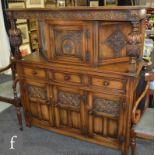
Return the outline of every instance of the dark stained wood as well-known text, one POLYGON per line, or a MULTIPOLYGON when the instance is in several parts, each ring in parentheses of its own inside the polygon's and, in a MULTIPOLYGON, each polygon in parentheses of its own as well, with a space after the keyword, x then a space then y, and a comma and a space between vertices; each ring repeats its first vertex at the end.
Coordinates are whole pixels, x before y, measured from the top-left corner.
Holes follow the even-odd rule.
POLYGON ((100 7, 96 8, 82 7, 69 8, 47 9, 11 9, 7 10, 8 14, 8 18, 16 18, 37 19, 39 23, 39 33, 40 53, 34 53, 18 60, 17 67, 20 80, 23 106, 25 112, 25 116, 27 127, 33 125, 66 135, 114 148, 120 150, 123 155, 128 155, 131 124, 131 114, 135 98, 135 91, 139 81, 139 75, 144 63, 140 60, 142 56, 144 33, 144 28, 145 8, 137 7, 100 7))

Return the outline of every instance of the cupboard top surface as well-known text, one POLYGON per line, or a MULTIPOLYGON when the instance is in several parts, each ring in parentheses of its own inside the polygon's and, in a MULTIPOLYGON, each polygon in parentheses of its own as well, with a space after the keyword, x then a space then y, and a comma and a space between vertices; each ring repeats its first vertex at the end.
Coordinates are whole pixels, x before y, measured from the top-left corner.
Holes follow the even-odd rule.
MULTIPOLYGON (((120 62, 112 64, 108 64, 103 66, 93 67, 92 67, 90 72, 90 67, 82 67, 82 70, 84 73, 89 72, 91 75, 91 71, 94 72, 102 73, 106 74, 110 74, 112 73, 117 75, 128 76, 132 76, 136 77, 139 73, 143 66, 143 63, 139 64, 137 64, 137 71, 134 73, 129 73, 128 69, 129 67, 129 62, 125 61, 127 62, 120 62)), ((56 70, 57 66, 59 69, 60 67, 68 69, 73 68, 75 69, 73 70, 79 70, 79 66, 73 66, 72 64, 70 65, 66 65, 59 63, 52 65, 54 64, 50 62, 50 63, 45 59, 44 58, 39 52, 35 52, 31 54, 24 57, 20 60, 18 60, 18 62, 30 65, 30 64, 34 65, 38 65, 45 68, 50 68, 54 67, 56 70)))

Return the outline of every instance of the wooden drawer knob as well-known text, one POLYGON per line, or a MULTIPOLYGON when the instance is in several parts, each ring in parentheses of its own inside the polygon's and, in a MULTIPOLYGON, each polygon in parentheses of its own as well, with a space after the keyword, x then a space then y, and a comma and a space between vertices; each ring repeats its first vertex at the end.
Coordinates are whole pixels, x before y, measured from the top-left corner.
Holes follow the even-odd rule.
POLYGON ((33 75, 37 75, 37 71, 35 70, 33 70, 32 73, 33 75))
POLYGON ((64 80, 70 80, 70 75, 64 75, 64 80))
POLYGON ((107 81, 103 81, 103 85, 106 86, 107 86, 111 83, 107 81))

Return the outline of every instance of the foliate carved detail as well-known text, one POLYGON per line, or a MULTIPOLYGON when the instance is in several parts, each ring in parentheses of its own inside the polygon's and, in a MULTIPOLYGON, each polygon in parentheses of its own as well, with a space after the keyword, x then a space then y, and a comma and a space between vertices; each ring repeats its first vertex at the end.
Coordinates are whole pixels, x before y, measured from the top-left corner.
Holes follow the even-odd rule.
POLYGON ((118 102, 114 101, 102 99, 96 98, 94 99, 93 110, 95 111, 102 112, 113 115, 114 116, 119 116, 120 112, 120 109, 121 103, 117 101, 118 102))
POLYGON ((55 40, 56 46, 55 52, 56 56, 67 55, 67 54, 69 55, 73 55, 79 57, 81 56, 82 46, 81 47, 82 43, 82 31, 80 30, 75 31, 65 30, 55 30, 54 33, 55 40))
POLYGON ((115 53, 114 52, 115 56, 119 56, 121 54, 119 53, 122 48, 126 45, 126 41, 127 39, 125 35, 118 29, 116 30, 106 39, 105 43, 112 48, 115 53))
POLYGON ((40 87, 34 86, 28 86, 28 91, 30 98, 34 98, 43 100, 47 100, 47 93, 46 89, 40 87))
POLYGON ((80 106, 80 95, 79 94, 75 94, 67 92, 60 91, 58 94, 58 104, 61 105, 66 105, 64 106, 79 108, 80 106))

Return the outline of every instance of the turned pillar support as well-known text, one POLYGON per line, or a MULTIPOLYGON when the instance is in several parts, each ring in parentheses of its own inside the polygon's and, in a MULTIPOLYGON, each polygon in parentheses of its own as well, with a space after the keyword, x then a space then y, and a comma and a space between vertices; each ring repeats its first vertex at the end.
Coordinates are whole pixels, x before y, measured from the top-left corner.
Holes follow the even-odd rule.
POLYGON ((22 38, 20 28, 19 30, 16 26, 16 19, 14 19, 14 17, 13 13, 9 12, 7 12, 7 16, 10 23, 9 36, 10 44, 12 48, 11 53, 10 59, 11 67, 12 74, 13 86, 12 85, 14 96, 14 100, 13 104, 16 108, 16 112, 19 124, 20 130, 24 129, 22 127, 22 115, 20 110, 21 104, 21 100, 19 96, 17 94, 17 89, 16 91, 17 85, 18 80, 19 82, 18 78, 16 66, 16 61, 21 58, 21 54, 19 48, 19 47, 22 43, 22 38))
POLYGON ((127 54, 130 58, 129 72, 134 73, 136 72, 137 62, 138 61, 140 60, 141 61, 140 55, 141 49, 142 51, 141 46, 142 38, 140 32, 140 24, 138 20, 133 20, 135 21, 131 21, 132 27, 132 31, 133 32, 129 33, 127 43, 127 54))

